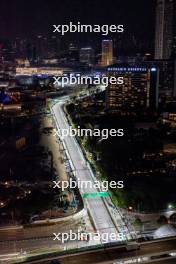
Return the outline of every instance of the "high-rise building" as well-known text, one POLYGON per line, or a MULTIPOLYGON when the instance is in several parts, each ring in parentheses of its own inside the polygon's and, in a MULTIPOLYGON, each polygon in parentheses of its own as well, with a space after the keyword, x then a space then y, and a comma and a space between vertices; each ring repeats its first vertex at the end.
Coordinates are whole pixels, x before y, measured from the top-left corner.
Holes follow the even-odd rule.
POLYGON ((106 106, 107 110, 121 112, 119 113, 125 114, 144 111, 148 109, 156 109, 158 102, 158 73, 156 68, 151 68, 144 66, 117 65, 116 67, 115 65, 111 67, 108 67, 107 71, 107 75, 116 77, 116 79, 119 77, 123 77, 123 84, 109 84, 106 90, 106 106))
POLYGON ((176 1, 174 1, 173 6, 173 41, 172 50, 172 54, 173 56, 172 57, 176 58, 176 1))
POLYGON ((173 96, 176 97, 176 60, 175 58, 174 65, 174 85, 173 96))
POLYGON ((159 71, 158 76, 159 74, 159 87, 158 85, 159 93, 159 101, 160 105, 167 103, 167 102, 172 100, 174 95, 174 61, 170 59, 171 60, 164 60, 148 61, 148 65, 151 65, 151 67, 156 67, 159 71))
POLYGON ((102 53, 101 62, 101 66, 107 66, 112 64, 113 62, 113 41, 111 40, 103 40, 102 43, 102 53))
POLYGON ((176 98, 176 1, 174 1, 174 13, 173 11, 174 15, 173 28, 173 40, 172 55, 172 59, 174 59, 174 95, 176 98))
POLYGON ((60 41, 56 36, 50 36, 52 37, 48 38, 48 58, 55 58, 59 55, 60 41))
POLYGON ((90 47, 84 47, 86 48, 81 48, 80 51, 80 62, 88 65, 92 65, 94 62, 94 50, 90 47))
POLYGON ((79 49, 77 44, 73 43, 69 43, 69 45, 67 57, 68 57, 70 62, 74 63, 77 62, 75 63, 79 62, 79 49))
POLYGON ((156 18, 155 39, 155 59, 169 59, 171 56, 174 43, 174 4, 175 0, 157 0, 156 13, 156 18))

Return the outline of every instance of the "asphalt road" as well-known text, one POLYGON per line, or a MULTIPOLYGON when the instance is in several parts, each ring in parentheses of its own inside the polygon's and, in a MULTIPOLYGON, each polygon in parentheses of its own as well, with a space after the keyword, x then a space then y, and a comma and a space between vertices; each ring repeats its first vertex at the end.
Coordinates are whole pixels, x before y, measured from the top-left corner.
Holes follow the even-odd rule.
POLYGON ((159 261, 154 261, 153 263, 153 261, 149 263, 154 264, 176 264, 176 258, 172 258, 174 259, 169 259, 171 260, 167 259, 168 260, 164 259, 159 261))
MULTIPOLYGON (((95 224, 96 230, 102 234, 106 233, 110 234, 115 233, 118 238, 118 234, 122 232, 120 227, 125 225, 119 216, 119 227, 118 231, 114 223, 105 204, 101 197, 97 197, 95 198, 89 198, 85 201, 87 201, 87 207, 95 224)), ((63 140, 67 149, 75 171, 77 179, 84 181, 89 181, 93 183, 94 181, 91 170, 90 169, 84 158, 84 156, 79 147, 74 137, 67 135, 63 140)), ((64 129, 69 129, 69 125, 62 108, 63 103, 58 103, 53 106, 53 113, 54 113, 58 128, 62 131, 64 129)), ((93 186, 87 186, 80 189, 81 194, 99 192, 99 190, 93 186)), ((113 241, 109 238, 107 242, 113 241)))
POLYGON ((108 249, 94 253, 85 253, 85 255, 68 257, 61 258, 61 263, 66 264, 70 264, 68 263, 75 264, 82 264, 82 263, 86 264, 103 262, 112 263, 108 261, 117 260, 118 260, 122 258, 136 257, 137 256, 147 255, 151 256, 153 254, 159 253, 159 254, 167 251, 174 250, 176 249, 176 239, 168 241, 148 243, 141 245, 141 246, 140 250, 131 251, 127 252, 126 251, 115 248, 108 249))
POLYGON ((69 243, 69 242, 64 244, 57 240, 53 241, 53 233, 64 232, 68 233, 68 229, 71 229, 76 232, 79 225, 80 227, 80 220, 74 220, 62 222, 52 225, 39 226, 26 228, 8 229, 0 230, 0 264, 6 262, 1 262, 4 258, 8 257, 9 254, 18 253, 18 254, 26 252, 27 254, 32 253, 37 251, 42 253, 43 252, 55 250, 63 250, 68 248, 75 248, 80 247, 87 246, 87 242, 81 241, 80 242, 76 241, 69 243))
MULTIPOLYGON (((57 241, 53 241, 53 232, 62 232, 70 230, 74 230, 75 226, 75 222, 73 221, 68 226, 66 222, 65 225, 60 224, 53 226, 40 227, 32 228, 27 230, 21 229, 8 230, 10 229, 0 231, 0 254, 6 254, 26 251, 28 255, 29 251, 38 250, 42 250, 56 248, 60 249, 69 248, 76 248, 83 247, 89 245, 96 244, 100 244, 102 241, 98 241, 91 243, 91 241, 88 243, 84 241, 80 241, 68 242, 66 246, 57 241)), ((96 199, 87 199, 87 206, 93 219, 97 229, 101 234, 108 233, 108 234, 115 233, 118 235, 123 224, 119 215, 119 230, 117 230, 114 224, 102 198, 97 197, 96 199)), ((90 170, 85 161, 82 152, 79 150, 78 145, 74 138, 69 136, 65 138, 65 144, 68 148, 69 154, 71 158, 76 171, 76 176, 81 180, 89 181, 93 182, 93 177, 90 170)), ((57 123, 63 128, 68 128, 69 126, 64 116, 64 114, 60 104, 57 103, 53 108, 57 123)), ((82 194, 86 192, 95 192, 100 191, 95 188, 89 188, 85 189, 79 189, 82 194)), ((109 237, 107 242, 111 242, 111 238, 110 240, 109 237)))
MULTIPOLYGON (((60 260, 61 264, 98 264, 102 263, 103 264, 111 264, 126 258, 132 258, 145 255, 147 256, 151 256, 156 254, 160 255, 168 251, 175 251, 176 249, 176 238, 175 238, 171 240, 169 240, 165 239, 161 241, 156 242, 149 242, 141 244, 141 248, 139 250, 131 251, 126 252, 125 248, 113 247, 100 250, 96 250, 82 253, 63 256, 58 258, 60 260)), ((154 260, 153 260, 152 264, 158 264, 160 263, 165 264, 176 263, 176 260, 164 260, 161 262, 154 260)), ((51 262, 52 257, 50 260, 46 260, 29 262, 27 263, 50 264, 51 262)))

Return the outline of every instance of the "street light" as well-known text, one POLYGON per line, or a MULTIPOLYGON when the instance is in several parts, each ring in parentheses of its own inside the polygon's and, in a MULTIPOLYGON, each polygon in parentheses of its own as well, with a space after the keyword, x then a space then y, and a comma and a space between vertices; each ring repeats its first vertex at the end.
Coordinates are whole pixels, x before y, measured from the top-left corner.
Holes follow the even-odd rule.
POLYGON ((174 208, 173 204, 168 204, 168 209, 173 209, 174 208))
POLYGON ((133 207, 131 206, 129 206, 128 209, 128 211, 132 212, 133 211, 133 207))

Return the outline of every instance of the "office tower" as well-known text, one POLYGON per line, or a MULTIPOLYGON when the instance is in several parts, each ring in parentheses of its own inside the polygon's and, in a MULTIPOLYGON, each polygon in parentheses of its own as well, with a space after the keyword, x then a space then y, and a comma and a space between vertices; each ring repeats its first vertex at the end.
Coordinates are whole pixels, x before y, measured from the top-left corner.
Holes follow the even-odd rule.
POLYGON ((174 25, 174 0, 157 0, 156 13, 156 18, 155 39, 155 59, 168 59, 170 58, 172 53, 174 36, 173 37, 174 25))
POLYGON ((102 43, 102 51, 101 66, 107 66, 112 64, 113 62, 113 41, 111 40, 103 40, 102 43))
POLYGON ((49 38, 41 35, 38 35, 36 38, 35 42, 36 52, 37 61, 40 62, 45 58, 48 58, 49 56, 49 51, 50 53, 49 47, 50 43, 49 38))
POLYGON ((118 66, 108 67, 107 70, 107 75, 116 77, 116 79, 119 77, 123 77, 123 84, 109 84, 106 91, 106 106, 107 110, 120 112, 122 114, 129 114, 133 112, 140 112, 149 109, 153 110, 157 108, 158 100, 158 74, 157 69, 153 67, 151 68, 143 66, 136 66, 116 65, 118 66))
POLYGON ((175 98, 176 96, 176 1, 174 1, 174 13, 173 11, 174 15, 173 28, 173 39, 172 54, 172 58, 174 61, 174 92, 173 94, 175 98))
POLYGON ((52 36, 48 38, 48 48, 47 46, 48 50, 48 54, 47 52, 48 58, 55 58, 59 55, 60 41, 56 36, 52 36))
POLYGON ((94 50, 90 47, 84 47, 86 48, 81 48, 80 51, 80 62, 88 65, 93 65, 94 63, 94 50))
POLYGON ((174 61, 170 59, 171 60, 160 60, 148 62, 149 63, 150 63, 159 69, 159 101, 161 105, 166 103, 172 100, 173 99, 174 91, 173 86, 174 88, 174 61))
POLYGON ((20 37, 16 38, 15 39, 13 42, 13 47, 16 57, 22 58, 26 58, 27 57, 26 52, 27 40, 22 38, 18 38, 20 37))
POLYGON ((176 97, 176 60, 175 58, 174 65, 174 85, 173 96, 176 97))
POLYGON ((69 43, 69 45, 67 57, 69 58, 69 62, 76 63, 74 62, 78 63, 79 61, 79 49, 77 45, 78 44, 73 43, 69 43))
POLYGON ((172 58, 176 59, 176 1, 174 1, 173 6, 173 38, 172 53, 172 58))

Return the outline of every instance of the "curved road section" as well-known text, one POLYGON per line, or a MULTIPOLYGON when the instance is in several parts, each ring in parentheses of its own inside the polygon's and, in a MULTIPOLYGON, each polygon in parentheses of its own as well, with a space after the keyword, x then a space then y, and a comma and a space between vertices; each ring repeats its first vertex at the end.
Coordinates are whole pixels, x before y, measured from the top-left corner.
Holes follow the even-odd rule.
MULTIPOLYGON (((88 181, 92 182, 91 186, 82 187, 80 190, 81 196, 85 193, 99 192, 99 190, 93 185, 95 178, 89 164, 86 160, 81 150, 79 145, 74 137, 69 135, 62 139, 63 144, 65 148, 70 161, 71 166, 78 181, 88 181)), ((120 229, 118 230, 117 226, 115 225, 113 220, 108 209, 108 206, 105 202, 100 196, 95 198, 87 198, 85 203, 96 228, 96 231, 102 235, 106 233, 108 238, 106 242, 113 242, 115 238, 111 239, 111 234, 116 234, 117 240, 121 241, 122 240, 120 236, 122 235, 120 229)), ((58 131, 60 131, 63 129, 69 129, 69 124, 66 118, 65 114, 63 110, 63 106, 64 102, 60 102, 55 104, 52 108, 52 110, 58 131)), ((122 222, 119 224, 122 225, 122 222)))

